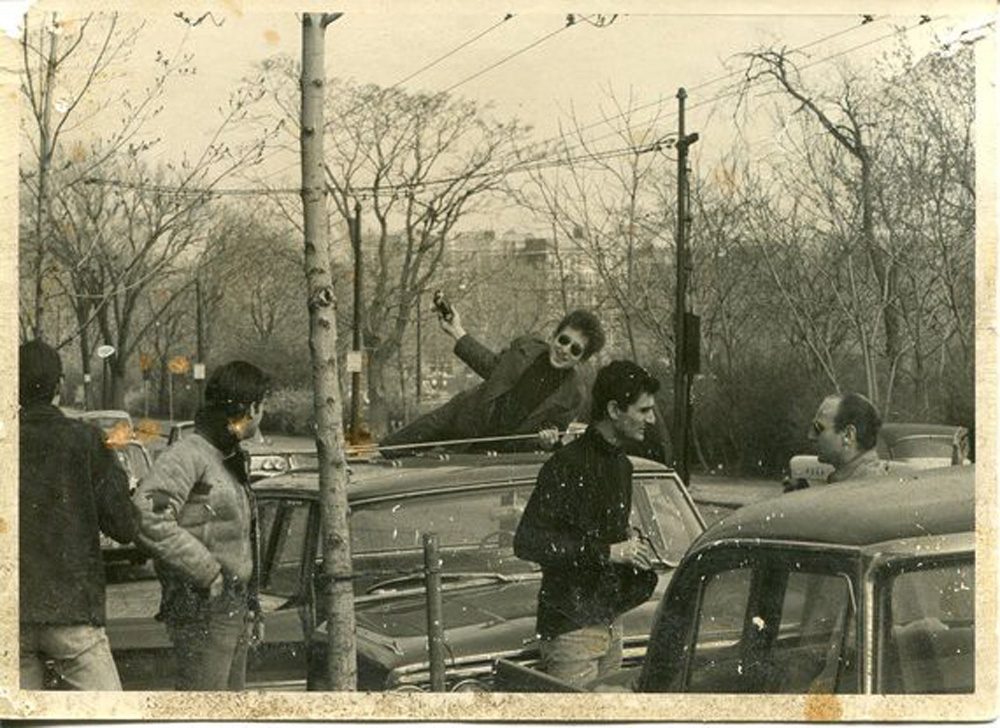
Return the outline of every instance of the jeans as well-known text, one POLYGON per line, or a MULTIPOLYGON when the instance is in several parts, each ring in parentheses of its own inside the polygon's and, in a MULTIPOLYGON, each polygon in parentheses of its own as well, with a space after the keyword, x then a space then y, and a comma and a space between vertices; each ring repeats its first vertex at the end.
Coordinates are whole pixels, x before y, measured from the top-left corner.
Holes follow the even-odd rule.
POLYGON ((63 684, 77 690, 112 691, 121 690, 121 685, 104 627, 89 625, 50 625, 26 623, 20 623, 20 674, 21 688, 27 690, 40 690, 45 688, 46 661, 50 662, 63 684))
POLYGON ((205 602, 205 608, 187 618, 166 620, 167 633, 174 647, 176 662, 175 690, 183 691, 242 691, 245 687, 247 655, 249 644, 249 613, 245 602, 225 595, 205 602))
POLYGON ((622 657, 623 628, 619 620, 610 625, 592 625, 541 641, 540 648, 543 668, 545 672, 575 686, 580 687, 621 667, 622 657))

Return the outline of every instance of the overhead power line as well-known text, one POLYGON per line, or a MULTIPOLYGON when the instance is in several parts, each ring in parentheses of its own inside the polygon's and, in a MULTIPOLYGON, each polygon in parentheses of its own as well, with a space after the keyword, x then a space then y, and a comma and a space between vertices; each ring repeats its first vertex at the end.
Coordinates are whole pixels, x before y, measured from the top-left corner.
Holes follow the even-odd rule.
MULTIPOLYGON (((479 40, 505 23, 515 17, 513 13, 507 13, 499 20, 479 33, 419 68, 386 88, 386 90, 395 89, 435 66, 465 48, 479 40)), ((297 160, 279 169, 271 172, 260 178, 261 181, 277 176, 298 165, 299 161, 297 160)), ((348 111, 348 115, 354 114, 361 111, 375 103, 375 99, 371 99, 356 106, 348 111)), ((273 156, 278 150, 267 156, 273 156)))
MULTIPOLYGON (((508 168, 405 183, 383 185, 378 188, 370 187, 352 187, 350 191, 363 198, 365 193, 410 193, 427 187, 453 183, 468 179, 478 179, 558 167, 585 161, 599 162, 614 158, 662 151, 673 146, 674 139, 664 138, 642 147, 626 147, 552 160, 533 160, 513 164, 508 168)), ((275 188, 204 188, 157 185, 96 177, 88 177, 83 184, 96 185, 166 194, 201 196, 250 196, 264 194, 301 194, 301 187, 275 188)))
POLYGON ((573 27, 578 23, 572 15, 567 17, 566 23, 556 30, 551 32, 527 45, 491 64, 444 89, 443 93, 448 93, 461 86, 488 72, 547 41, 553 37, 573 27))
POLYGON ((503 18, 478 34, 428 63, 393 84, 389 88, 395 88, 411 80, 422 73, 437 65, 451 56, 485 36, 515 16, 511 13, 507 13, 503 18))
MULTIPOLYGON (((563 150, 558 158, 542 158, 513 164, 509 168, 403 184, 383 186, 378 190, 388 192, 404 190, 411 192, 437 184, 450 184, 468 178, 478 178, 558 167, 581 161, 601 161, 621 156, 660 150, 673 144, 673 140, 665 136, 649 145, 638 148, 634 146, 574 156, 563 156, 581 144, 563 150)), ((183 188, 133 183, 118 180, 90 177, 84 183, 157 192, 163 194, 199 195, 220 196, 224 195, 299 194, 301 188, 223 188, 215 189, 183 188)), ((885 40, 891 37, 907 33, 918 27, 940 20, 946 16, 929 17, 922 15, 920 21, 911 26, 897 30, 821 58, 799 67, 803 69, 817 65, 885 40)), ((736 90, 723 93, 689 106, 689 110, 738 95, 740 91, 736 90)), ((370 187, 354 187, 353 191, 361 193, 375 191, 370 187)), ((621 132, 617 130, 612 133, 593 138, 588 144, 621 132)), ((807 45, 815 45, 823 40, 819 39, 807 45)), ((677 114, 673 111, 666 118, 677 114)), ((710 81, 698 85, 709 85, 710 81)), ((833 35, 844 34, 846 30, 833 35)), ((862 25, 872 22, 866 20, 862 25)), ((754 84, 761 84, 761 79, 754 84)))
MULTIPOLYGON (((865 15, 860 22, 792 49, 790 53, 800 52, 842 36, 859 30, 866 25, 884 20, 888 16, 876 17, 869 15, 865 15)), ((633 114, 663 104, 663 97, 657 99, 616 115, 598 120, 581 127, 576 131, 581 132, 609 123, 613 120, 626 118, 629 114, 633 114)), ((741 68, 709 79, 687 88, 689 93, 735 77, 744 72, 741 68)), ((599 136, 581 143, 572 145, 569 149, 574 149, 586 143, 590 143, 616 135, 620 131, 614 131, 599 136)), ((542 144, 558 141, 561 137, 551 137, 538 143, 542 144)), ((672 111, 667 114, 667 119, 676 115, 677 111, 672 111)), ((689 110, 698 105, 691 105, 689 110)))
MULTIPOLYGON (((911 26, 900 29, 895 29, 890 32, 799 66, 798 70, 802 70, 831 60, 866 47, 909 32, 926 24, 939 21, 947 16, 930 17, 921 15, 920 20, 911 26)), ((833 38, 856 30, 879 20, 864 20, 859 24, 791 50, 790 54, 833 38)), ((723 92, 704 100, 688 105, 688 111, 740 95, 741 90, 731 90, 723 92)), ((581 147, 620 134, 622 130, 617 129, 567 147, 569 152, 581 147)), ((698 89, 741 73, 744 71, 738 70, 694 86, 690 90, 698 89)), ((633 109, 631 113, 662 103, 662 99, 633 109)), ((677 110, 665 112, 663 119, 669 119, 677 115, 677 110)), ((580 128, 581 131, 607 122, 606 119, 580 128)), ((554 137, 546 141, 557 141, 560 137, 554 137)), ((760 85, 764 80, 759 80, 754 85, 760 85)))

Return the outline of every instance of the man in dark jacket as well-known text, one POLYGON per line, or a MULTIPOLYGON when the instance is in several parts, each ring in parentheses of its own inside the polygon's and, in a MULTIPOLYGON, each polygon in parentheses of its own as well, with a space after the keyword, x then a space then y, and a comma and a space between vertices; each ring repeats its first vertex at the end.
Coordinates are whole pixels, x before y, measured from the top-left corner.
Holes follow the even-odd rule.
POLYGON ((105 574, 99 539, 100 531, 123 544, 135 540, 136 524, 129 498, 128 479, 98 428, 66 417, 54 403, 63 375, 58 352, 38 340, 21 345, 19 352, 19 522, 20 672, 22 689, 43 689, 46 660, 52 664, 62 682, 78 690, 118 690, 122 689, 105 631, 105 574))
POLYGON ((506 350, 497 355, 465 331, 458 312, 453 310, 449 319, 441 319, 442 329, 456 340, 454 353, 485 380, 478 386, 458 394, 447 403, 387 437, 380 444, 382 451, 393 455, 393 446, 465 438, 536 434, 542 446, 548 449, 558 440, 559 432, 578 416, 586 397, 585 386, 576 366, 603 348, 605 338, 601 325, 593 314, 585 310, 574 310, 561 319, 549 341, 528 336, 516 338, 506 350))
POLYGON ((622 655, 622 629, 619 615, 649 599, 658 581, 651 567, 652 551, 629 527, 632 491, 632 465, 620 447, 625 440, 641 440, 645 426, 653 420, 654 397, 659 382, 634 362, 616 361, 601 369, 593 386, 591 424, 583 435, 554 454, 542 468, 515 535, 514 552, 520 558, 540 564, 543 575, 538 604, 537 624, 543 668, 551 675, 581 686, 619 667, 622 655))

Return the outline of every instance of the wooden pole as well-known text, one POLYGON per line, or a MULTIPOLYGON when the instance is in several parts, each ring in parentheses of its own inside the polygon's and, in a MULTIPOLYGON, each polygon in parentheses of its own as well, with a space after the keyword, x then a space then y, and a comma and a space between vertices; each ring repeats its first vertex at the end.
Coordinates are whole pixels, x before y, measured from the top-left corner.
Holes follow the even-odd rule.
POLYGON ((325 70, 325 27, 340 14, 305 13, 302 20, 301 126, 302 196, 304 215, 305 270, 307 278, 309 321, 309 344, 312 364, 318 460, 323 562, 321 595, 327 617, 327 659, 324 674, 317 681, 329 690, 356 690, 356 648, 350 544, 347 517, 347 465, 345 455, 342 407, 336 351, 336 301, 329 264, 330 258, 326 227, 323 149, 325 70))
POLYGON ((422 536, 425 564, 429 663, 431 692, 445 692, 444 634, 442 597, 441 588, 441 562, 436 534, 426 533, 422 536))

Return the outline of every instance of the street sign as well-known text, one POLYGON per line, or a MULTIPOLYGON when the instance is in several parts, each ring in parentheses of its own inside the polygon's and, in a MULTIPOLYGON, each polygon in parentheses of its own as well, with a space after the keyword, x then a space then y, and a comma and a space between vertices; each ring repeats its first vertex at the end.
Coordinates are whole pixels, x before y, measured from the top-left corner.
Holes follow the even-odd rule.
POLYGON ((89 383, 92 381, 91 376, 91 374, 87 373, 83 374, 83 379, 84 383, 89 383))
POLYGON ((347 352, 346 367, 348 373, 358 373, 362 371, 362 351, 353 350, 347 352))
POLYGON ((204 380, 206 377, 206 369, 204 363, 195 363, 193 369, 193 376, 195 380, 204 380))
POLYGON ((150 355, 146 353, 140 353, 139 360, 139 365, 142 372, 146 372, 150 371, 153 367, 155 363, 154 358, 150 355))
POLYGON ((178 355, 171 358, 168 363, 168 368, 171 373, 177 375, 181 375, 187 373, 191 368, 189 359, 182 355, 178 355))
POLYGON ((107 344, 104 344, 97 347, 96 352, 97 356, 102 359, 106 359, 111 356, 116 352, 115 347, 107 344))

